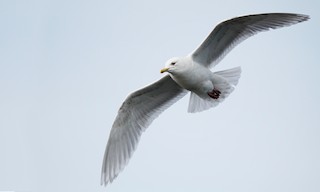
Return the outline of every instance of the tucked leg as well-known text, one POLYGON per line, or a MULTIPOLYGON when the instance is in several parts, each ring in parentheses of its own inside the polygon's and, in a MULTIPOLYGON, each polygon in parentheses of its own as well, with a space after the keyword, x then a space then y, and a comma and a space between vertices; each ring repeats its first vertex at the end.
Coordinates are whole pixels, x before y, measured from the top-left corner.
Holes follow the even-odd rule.
POLYGON ((218 99, 220 96, 221 92, 218 90, 214 88, 212 91, 207 93, 210 97, 214 99, 218 99))

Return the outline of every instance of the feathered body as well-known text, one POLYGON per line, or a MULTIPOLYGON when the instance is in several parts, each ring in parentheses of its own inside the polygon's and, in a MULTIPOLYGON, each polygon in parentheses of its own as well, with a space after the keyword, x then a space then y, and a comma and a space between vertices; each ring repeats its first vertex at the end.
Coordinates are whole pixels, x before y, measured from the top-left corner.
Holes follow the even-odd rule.
POLYGON ((196 112, 205 110, 215 106, 223 101, 234 89, 238 82, 241 71, 240 67, 222 71, 215 72, 211 72, 210 69, 219 63, 220 60, 233 48, 247 38, 259 32, 266 31, 299 23, 310 19, 307 15, 284 13, 269 13, 265 14, 249 15, 231 19, 218 24, 214 29, 199 47, 189 55, 185 57, 171 59, 166 63, 166 67, 160 71, 170 73, 154 83, 132 93, 127 97, 120 108, 110 133, 103 161, 101 180, 101 184, 106 185, 115 179, 128 162, 137 146, 140 137, 142 133, 152 122, 159 114, 190 92, 189 112, 196 112))

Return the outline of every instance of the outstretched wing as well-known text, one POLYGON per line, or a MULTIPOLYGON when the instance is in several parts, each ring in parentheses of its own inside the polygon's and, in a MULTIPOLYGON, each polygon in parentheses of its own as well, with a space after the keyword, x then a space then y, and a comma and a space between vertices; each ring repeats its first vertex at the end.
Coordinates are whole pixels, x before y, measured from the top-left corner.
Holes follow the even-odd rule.
POLYGON ((110 182, 112 182, 123 169, 129 160, 137 146, 140 137, 142 133, 159 114, 185 95, 188 92, 182 88, 173 81, 169 75, 167 75, 158 81, 129 95, 120 108, 111 130, 105 153, 103 162, 101 180, 101 185, 106 185, 110 182))
POLYGON ((246 15, 248 16, 237 17, 223 22, 216 26, 214 29, 200 46, 192 54, 193 59, 197 62, 202 64, 208 67, 213 67, 233 48, 240 43, 251 36, 255 35, 259 32, 266 31, 270 29, 274 29, 291 25, 308 20, 310 16, 298 14, 284 13, 268 13, 269 14, 246 15))

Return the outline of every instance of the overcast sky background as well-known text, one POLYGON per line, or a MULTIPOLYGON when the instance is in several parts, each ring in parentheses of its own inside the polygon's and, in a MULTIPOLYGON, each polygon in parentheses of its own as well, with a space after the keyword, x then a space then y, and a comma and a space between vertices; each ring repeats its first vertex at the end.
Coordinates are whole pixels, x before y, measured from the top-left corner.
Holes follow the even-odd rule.
POLYGON ((319 61, 320 1, 277 0, 261 1, 181 1, 116 1, 98 0, 92 1, 58 0, 25 1, 1 0, 0 8, 0 190, 11 190, 28 192, 107 191, 118 192, 122 191, 157 192, 164 191, 283 192, 320 191, 320 99, 320 66, 319 61), (187 114, 189 95, 174 105, 157 118, 142 136, 138 147, 127 167, 112 184, 105 188, 100 186, 100 172, 104 150, 113 121, 122 102, 129 93, 164 76, 158 72, 169 58, 189 54, 204 40, 217 23, 236 16, 264 12, 291 12, 311 15, 311 20, 294 26, 259 34, 247 40, 235 48, 214 70, 221 70, 241 65, 243 71, 239 84, 230 97, 216 108, 198 114, 187 114))

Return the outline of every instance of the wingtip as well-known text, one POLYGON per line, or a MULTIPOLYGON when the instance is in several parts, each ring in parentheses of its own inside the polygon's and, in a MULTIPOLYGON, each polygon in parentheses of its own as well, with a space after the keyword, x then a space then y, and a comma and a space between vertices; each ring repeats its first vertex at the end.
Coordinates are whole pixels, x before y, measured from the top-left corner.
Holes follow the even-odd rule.
POLYGON ((308 20, 312 18, 308 15, 302 15, 303 17, 303 21, 307 21, 308 20))
POLYGON ((305 14, 294 14, 297 18, 298 16, 299 21, 302 22, 306 21, 310 19, 311 19, 309 15, 305 14))

